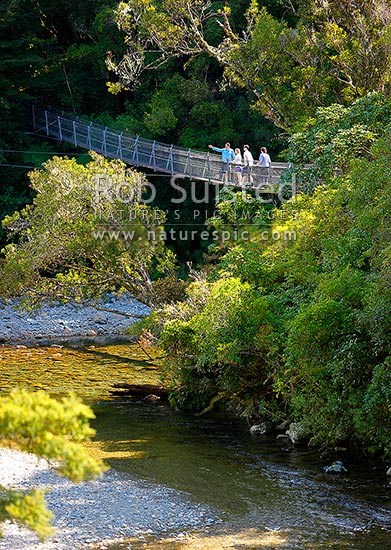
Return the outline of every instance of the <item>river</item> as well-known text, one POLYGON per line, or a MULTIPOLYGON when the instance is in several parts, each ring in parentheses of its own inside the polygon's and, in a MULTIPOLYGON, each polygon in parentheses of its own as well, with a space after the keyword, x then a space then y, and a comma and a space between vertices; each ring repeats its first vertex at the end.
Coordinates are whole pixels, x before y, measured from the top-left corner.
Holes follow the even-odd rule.
MULTIPOLYGON (((131 541, 131 548, 176 550, 188 548, 211 549, 239 548, 249 550, 263 548, 385 550, 391 547, 391 489, 382 464, 358 461, 350 457, 342 457, 350 473, 344 476, 327 476, 321 468, 340 456, 321 460, 317 451, 293 447, 272 437, 252 437, 244 423, 220 413, 197 417, 172 410, 165 403, 111 397, 109 390, 114 383, 159 383, 159 366, 135 345, 123 342, 99 345, 96 341, 73 344, 69 343, 62 347, 16 348, 0 348, 0 388, 5 392, 16 386, 47 390, 54 396, 74 391, 94 408, 96 416, 93 424, 98 433, 89 446, 92 453, 107 460, 114 469, 185 492, 195 501, 209 505, 216 509, 223 522, 210 531, 189 533, 189 539, 184 542, 148 539, 131 541)), ((127 547, 119 544, 111 550, 127 547)))

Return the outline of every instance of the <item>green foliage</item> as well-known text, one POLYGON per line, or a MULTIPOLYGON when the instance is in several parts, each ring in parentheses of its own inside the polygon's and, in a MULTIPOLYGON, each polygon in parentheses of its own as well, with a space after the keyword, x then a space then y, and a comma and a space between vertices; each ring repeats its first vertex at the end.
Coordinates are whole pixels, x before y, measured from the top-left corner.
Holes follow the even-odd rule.
POLYGON ((363 406, 358 409, 357 414, 357 419, 358 429, 361 437, 367 444, 371 450, 376 451, 381 445, 387 454, 391 454, 390 442, 391 418, 391 374, 390 357, 388 357, 384 363, 376 366, 374 370, 372 379, 363 398, 363 406))
POLYGON ((98 155, 91 153, 93 160, 85 166, 79 164, 74 160, 54 158, 45 164, 45 170, 32 172, 30 176, 33 188, 38 193, 32 205, 6 218, 3 223, 13 242, 4 248, 5 258, 0 266, 2 275, 1 292, 2 296, 21 296, 32 299, 46 295, 63 299, 92 297, 117 288, 123 288, 144 299, 153 300, 152 272, 163 274, 175 261, 172 254, 163 248, 162 242, 153 238, 152 229, 157 229, 164 220, 164 214, 156 208, 151 208, 142 202, 143 179, 139 174, 127 170, 121 161, 107 161, 98 155))
POLYGON ((158 138, 175 128, 178 120, 174 110, 174 107, 169 100, 163 100, 160 98, 155 96, 150 105, 150 112, 145 114, 144 121, 145 125, 152 134, 158 138))
POLYGON ((347 172, 350 168, 352 159, 372 158, 371 148, 376 138, 384 133, 384 124, 389 118, 391 114, 391 102, 381 93, 371 93, 353 102, 349 109, 339 104, 334 104, 327 107, 319 107, 313 118, 307 121, 307 125, 305 129, 292 135, 289 140, 290 146, 290 160, 298 167, 305 164, 312 164, 312 169, 298 172, 299 178, 306 180, 323 180, 334 175, 347 172))
POLYGON ((157 87, 145 85, 140 93, 135 92, 133 100, 125 102, 123 114, 116 117, 108 113, 94 117, 97 122, 120 130, 198 150, 205 150, 209 143, 223 144, 227 139, 241 148, 244 142, 253 144, 254 149, 264 143, 279 147, 275 139, 276 129, 262 117, 260 113, 252 110, 245 94, 240 91, 234 93, 229 88, 223 92, 216 88, 215 77, 209 68, 206 74, 194 64, 185 75, 174 72, 174 68, 168 68, 161 75, 162 84, 157 87))
MULTIPOLYGON (((335 143, 335 136, 343 136, 345 175, 328 178, 310 194, 300 195, 273 211, 269 232, 292 233, 296 238, 276 241, 261 239, 255 231, 251 241, 232 244, 214 267, 209 268, 207 278, 189 286, 187 300, 155 314, 158 320, 155 334, 167 355, 168 375, 178 407, 201 408, 216 399, 232 403, 244 414, 271 419, 285 414, 306 424, 319 444, 338 445, 343 440, 357 443, 368 451, 389 454, 390 423, 389 366, 391 331, 390 319, 391 305, 389 289, 391 231, 388 223, 391 211, 389 180, 391 165, 389 152, 390 142, 387 126, 381 130, 378 116, 387 112, 387 102, 380 108, 380 95, 373 94, 348 109, 331 108, 320 110, 315 128, 301 135, 302 144, 309 149, 317 138, 326 152, 330 142, 335 143), (380 134, 366 151, 354 147, 348 134, 338 130, 348 128, 352 121, 359 124, 365 121, 368 132, 380 134)), ((223 196, 218 206, 223 217, 219 222, 240 223, 241 197, 234 202, 223 196)))
MULTIPOLYGON (((92 410, 73 395, 57 400, 42 391, 30 392, 23 390, 13 390, 10 394, 0 397, 0 437, 3 446, 12 446, 25 451, 34 453, 38 456, 53 460, 56 470, 76 482, 94 478, 107 468, 102 462, 89 456, 82 443, 91 439, 95 432, 89 425, 89 421, 94 417, 92 410)), ((8 489, 0 498, 0 520, 12 519, 35 530, 42 540, 52 533, 51 522, 53 514, 47 510, 43 492, 34 489, 28 493, 8 489)))
MULTIPOLYGON (((278 360, 279 338, 271 301, 263 297, 250 284, 242 282, 237 278, 228 277, 209 284, 202 280, 192 283, 187 289, 187 300, 164 308, 159 312, 160 320, 159 344, 171 355, 167 371, 167 378, 172 389, 171 400, 184 409, 198 410, 206 407, 212 398, 225 399, 233 399, 238 403, 244 404, 249 393, 258 392, 265 394, 271 391, 267 381, 269 372, 278 360)), ((156 313, 149 328, 156 332, 156 313)))
POLYGON ((239 277, 244 281, 262 286, 262 282, 266 279, 270 281, 267 265, 259 261, 262 250, 257 242, 250 242, 248 243, 242 243, 230 248, 229 250, 220 261, 218 271, 216 271, 215 276, 218 277, 223 275, 235 277, 239 277))
POLYGON ((44 496, 44 492, 34 489, 27 493, 23 493, 15 491, 8 491, 0 500, 0 520, 11 519, 28 527, 36 532, 39 536, 41 541, 43 541, 54 532, 51 526, 51 522, 54 516, 46 507, 46 502, 44 496))
POLYGON ((91 409, 74 396, 68 397, 58 401, 41 391, 33 393, 15 390, 8 395, 1 398, 0 403, 0 433, 3 441, 16 443, 19 448, 50 459, 58 460, 58 471, 76 482, 95 477, 102 470, 102 464, 89 456, 80 443, 91 438, 95 432, 89 425, 89 420, 95 417, 91 409))
POLYGON ((290 335, 287 342, 287 352, 289 356, 289 363, 293 366, 299 377, 304 376, 314 375, 314 379, 318 378, 318 372, 323 370, 332 357, 336 347, 346 334, 350 334, 353 329, 353 321, 350 309, 337 301, 329 299, 319 300, 303 309, 294 319, 290 327, 290 335))
POLYGON ((227 225, 246 225, 250 226, 254 224, 259 225, 268 225, 268 214, 272 207, 268 204, 262 204, 257 197, 254 197, 249 193, 243 191, 236 192, 228 188, 224 188, 220 191, 219 200, 216 205, 216 216, 208 220, 207 222, 217 228, 227 225))
POLYGON ((117 64, 110 59, 110 67, 117 75, 122 86, 134 86, 138 84, 140 76, 145 70, 157 69, 169 60, 181 58, 184 64, 200 55, 207 55, 219 63, 230 83, 251 92, 255 99, 255 107, 279 126, 287 130, 303 127, 317 107, 344 102, 349 103, 373 91, 390 94, 390 57, 389 38, 391 22, 390 10, 379 0, 369 3, 361 0, 357 3, 348 2, 342 7, 334 3, 323 4, 312 0, 302 0, 277 14, 274 3, 270 6, 273 16, 264 5, 260 8, 255 0, 244 5, 238 26, 238 7, 230 1, 220 10, 214 4, 197 1, 190 3, 184 0, 154 2, 150 0, 136 2, 130 0, 120 3, 116 11, 117 24, 125 34, 129 50, 117 64))

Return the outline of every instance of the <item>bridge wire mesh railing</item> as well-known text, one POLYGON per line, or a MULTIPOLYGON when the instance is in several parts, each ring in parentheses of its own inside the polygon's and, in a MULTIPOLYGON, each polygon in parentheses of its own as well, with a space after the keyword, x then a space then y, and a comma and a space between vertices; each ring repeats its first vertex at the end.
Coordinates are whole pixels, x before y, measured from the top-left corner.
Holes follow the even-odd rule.
MULTIPOLYGON (((137 167, 148 168, 163 174, 215 183, 227 183, 240 186, 234 164, 226 166, 222 163, 221 155, 199 152, 182 148, 143 138, 123 132, 113 130, 99 124, 49 108, 38 107, 33 105, 33 127, 51 137, 71 143, 76 146, 97 152, 106 157, 120 159, 127 164, 137 167), (227 180, 223 174, 227 170, 227 180)), ((269 169, 263 168, 255 163, 251 169, 251 173, 247 175, 245 166, 242 176, 242 186, 263 189, 268 192, 275 193, 281 181, 281 177, 289 171, 290 165, 286 163, 273 163, 269 169)))

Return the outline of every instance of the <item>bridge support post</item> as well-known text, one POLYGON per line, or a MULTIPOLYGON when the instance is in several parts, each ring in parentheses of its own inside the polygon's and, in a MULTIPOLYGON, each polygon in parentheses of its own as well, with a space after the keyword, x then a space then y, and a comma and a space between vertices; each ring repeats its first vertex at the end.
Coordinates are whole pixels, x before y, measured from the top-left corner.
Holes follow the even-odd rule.
POLYGON ((211 153, 207 152, 207 156, 206 160, 205 167, 207 167, 207 173, 208 181, 210 184, 211 180, 211 176, 210 159, 210 154, 211 153))
POLYGON ((189 176, 191 179, 192 175, 191 156, 191 149, 189 149, 187 153, 186 164, 184 170, 184 174, 189 176), (188 174, 186 171, 188 168, 188 174))
POLYGON ((76 121, 73 121, 73 137, 74 145, 77 146, 77 138, 76 125, 76 121))
POLYGON ((167 160, 166 169, 168 170, 170 166, 171 174, 174 175, 173 156, 173 145, 171 144, 170 146, 168 159, 167 160))
POLYGON ((89 150, 92 150, 91 133, 92 121, 91 121, 87 128, 87 143, 89 150))
POLYGON ((48 116, 47 110, 45 110, 45 119, 46 131, 47 135, 49 135, 49 131, 48 116))
POLYGON ((139 136, 136 136, 136 139, 134 145, 133 157, 133 161, 135 161, 135 163, 138 167, 139 163, 138 146, 139 136))
POLYGON ((107 143, 106 139, 107 125, 103 131, 103 142, 102 144, 103 148, 104 156, 107 156, 107 143))
POLYGON ((59 115, 57 118, 59 134, 59 138, 62 142, 63 139, 62 134, 61 117, 59 115))
POLYGON ((150 154, 149 164, 153 166, 153 167, 156 172, 156 153, 155 149, 156 145, 156 141, 154 140, 152 144, 151 155, 150 154))
POLYGON ((118 153, 117 153, 121 161, 122 159, 123 161, 122 146, 122 138, 123 132, 121 132, 118 136, 118 153))

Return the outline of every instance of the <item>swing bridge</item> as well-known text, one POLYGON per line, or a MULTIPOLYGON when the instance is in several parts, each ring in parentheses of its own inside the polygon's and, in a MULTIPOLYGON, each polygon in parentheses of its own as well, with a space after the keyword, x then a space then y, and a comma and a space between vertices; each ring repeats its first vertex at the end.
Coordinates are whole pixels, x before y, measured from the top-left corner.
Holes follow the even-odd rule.
MULTIPOLYGON (((75 146, 94 151, 106 157, 118 159, 131 166, 144 168, 155 171, 160 175, 168 175, 211 183, 217 185, 227 183, 235 187, 244 187, 254 189, 264 193, 275 194, 279 192, 283 175, 292 170, 292 166, 287 163, 272 162, 272 166, 268 169, 263 168, 255 163, 251 170, 251 176, 243 174, 243 183, 239 185, 234 164, 228 166, 228 181, 224 181, 222 170, 222 164, 221 155, 207 152, 202 152, 186 149, 133 135, 103 126, 91 121, 50 108, 43 108, 34 105, 32 109, 32 118, 33 128, 38 132, 61 141, 69 142, 75 146)), ((289 194, 294 194, 293 184, 289 194)))

